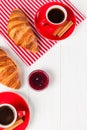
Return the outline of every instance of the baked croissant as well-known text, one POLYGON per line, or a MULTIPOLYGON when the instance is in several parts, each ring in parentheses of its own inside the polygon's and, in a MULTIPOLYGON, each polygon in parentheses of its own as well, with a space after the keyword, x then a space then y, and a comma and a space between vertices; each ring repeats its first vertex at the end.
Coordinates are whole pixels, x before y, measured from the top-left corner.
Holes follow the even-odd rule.
POLYGON ((38 45, 35 34, 33 32, 26 16, 20 9, 15 9, 11 12, 7 27, 8 33, 8 34, 10 37, 15 43, 17 45, 29 50, 30 51, 34 53, 38 52, 38 45))
POLYGON ((11 88, 18 89, 20 86, 20 81, 19 76, 18 69, 14 62, 13 62, 11 58, 9 58, 5 52, 1 49, 0 50, 0 83, 1 83, 11 88))

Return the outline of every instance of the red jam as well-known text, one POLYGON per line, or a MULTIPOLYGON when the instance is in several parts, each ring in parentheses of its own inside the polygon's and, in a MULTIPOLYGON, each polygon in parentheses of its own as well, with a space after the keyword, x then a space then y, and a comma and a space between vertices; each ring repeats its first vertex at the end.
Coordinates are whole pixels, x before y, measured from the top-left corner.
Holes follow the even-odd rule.
POLYGON ((29 76, 29 83, 32 88, 36 90, 41 90, 47 87, 49 82, 49 77, 47 73, 42 70, 36 70, 32 72, 31 73, 29 76))

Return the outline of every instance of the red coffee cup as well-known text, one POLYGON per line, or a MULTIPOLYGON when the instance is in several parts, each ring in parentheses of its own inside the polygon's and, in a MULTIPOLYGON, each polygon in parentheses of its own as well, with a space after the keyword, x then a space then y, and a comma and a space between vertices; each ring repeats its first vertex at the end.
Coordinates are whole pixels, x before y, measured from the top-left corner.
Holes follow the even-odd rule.
POLYGON ((24 110, 22 111, 17 111, 13 105, 6 103, 2 104, 0 104, 0 127, 3 128, 7 128, 11 126, 16 122, 17 118, 21 118, 22 117, 26 115, 24 114, 26 114, 24 110))
POLYGON ((54 25, 59 25, 65 22, 67 18, 67 12, 65 8, 63 6, 59 5, 54 5, 50 7, 49 7, 46 12, 45 17, 42 19, 40 24, 43 26, 46 26, 51 24, 54 25))

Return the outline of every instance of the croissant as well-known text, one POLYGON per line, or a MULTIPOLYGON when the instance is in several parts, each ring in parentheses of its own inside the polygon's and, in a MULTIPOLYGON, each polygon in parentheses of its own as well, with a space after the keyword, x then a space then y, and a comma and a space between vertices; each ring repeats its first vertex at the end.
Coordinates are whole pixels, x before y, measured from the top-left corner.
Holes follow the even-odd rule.
POLYGON ((10 38, 14 41, 15 44, 29 50, 30 51, 34 53, 38 52, 38 45, 35 34, 34 34, 28 21, 28 19, 24 13, 19 9, 15 9, 11 12, 7 27, 8 34, 10 38))
POLYGON ((0 83, 1 83, 11 88, 18 89, 20 86, 20 81, 19 76, 18 69, 14 62, 13 63, 12 59, 7 56, 6 52, 4 52, 1 48, 0 50, 0 83))

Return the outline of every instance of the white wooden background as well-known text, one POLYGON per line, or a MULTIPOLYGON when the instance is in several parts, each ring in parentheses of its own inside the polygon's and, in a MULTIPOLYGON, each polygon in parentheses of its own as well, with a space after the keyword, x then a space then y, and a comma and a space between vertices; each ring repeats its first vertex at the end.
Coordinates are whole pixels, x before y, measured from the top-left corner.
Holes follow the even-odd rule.
MULTIPOLYGON (((19 68, 22 82, 21 88, 17 91, 16 92, 24 97, 29 105, 31 109, 31 120, 30 125, 25 129, 28 130, 87 130, 87 18, 85 21, 78 26, 70 37, 64 40, 58 42, 58 44, 54 46, 54 47, 35 63, 30 67, 27 67, 18 57, 11 49, 7 44, 7 42, 1 35, 0 38, 0 46, 6 50, 10 57, 12 57, 17 64, 19 68), (31 71, 35 70, 36 69, 41 69, 46 70, 50 77, 50 81, 49 86, 48 88, 40 92, 32 90, 28 84, 28 76, 31 71)), ((87 17, 87 0, 71 0, 87 17)), ((7 88, 1 85, 0 86, 0 91, 15 91, 7 88)))

